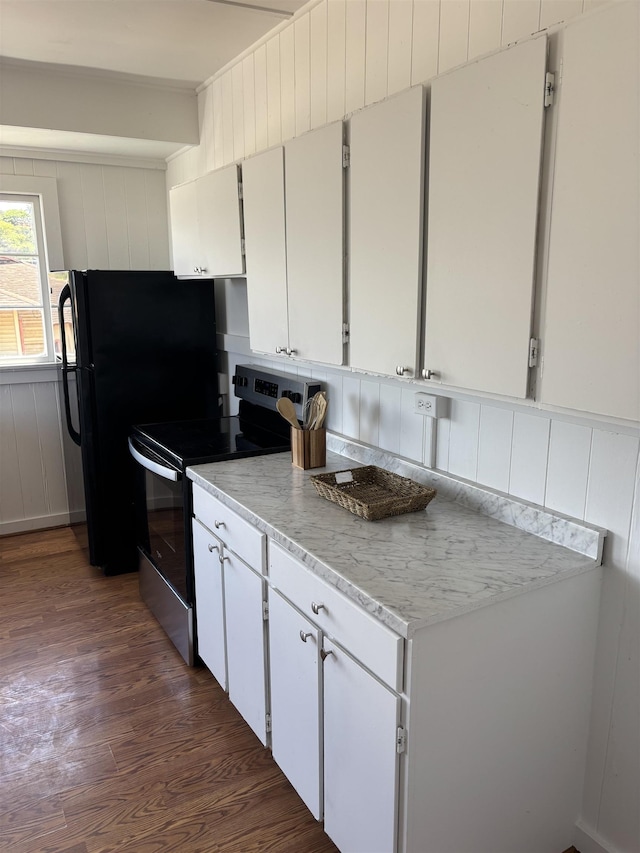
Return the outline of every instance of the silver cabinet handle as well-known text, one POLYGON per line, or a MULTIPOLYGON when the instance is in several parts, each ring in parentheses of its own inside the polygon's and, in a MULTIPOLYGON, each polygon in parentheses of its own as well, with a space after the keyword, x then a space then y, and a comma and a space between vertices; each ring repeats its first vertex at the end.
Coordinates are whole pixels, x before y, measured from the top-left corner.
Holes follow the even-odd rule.
POLYGON ((334 652, 330 650, 326 652, 323 648, 320 652, 321 657, 323 661, 330 655, 334 655, 334 652))
POLYGON ((314 614, 318 615, 320 610, 325 609, 325 605, 321 603, 319 604, 315 602, 312 602, 311 607, 312 610, 314 614))
POLYGON ((215 550, 219 550, 219 545, 209 544, 208 547, 209 552, 213 552, 215 550))
POLYGON ((276 346, 275 351, 278 354, 286 353, 288 349, 288 347, 286 347, 276 346))
POLYGON ((428 379, 439 378, 440 372, 429 369, 423 369, 421 373, 423 379, 430 380, 428 379))
POLYGON ((225 561, 231 559, 227 556, 223 556, 221 553, 219 556, 219 561, 221 565, 223 565, 225 561))
POLYGON ((286 354, 289 356, 297 354, 297 350, 289 347, 287 347, 286 350, 286 354))
POLYGON ((401 365, 397 365, 399 366, 396 366, 396 373, 398 376, 402 376, 406 373, 410 373, 410 369, 401 365))
POLYGON ((301 629, 299 633, 300 639, 304 642, 306 643, 308 638, 312 636, 312 632, 308 632, 306 633, 301 629))
POLYGON ((214 521, 214 527, 217 529, 223 528, 226 526, 224 522, 219 521, 215 520, 217 521, 214 521))

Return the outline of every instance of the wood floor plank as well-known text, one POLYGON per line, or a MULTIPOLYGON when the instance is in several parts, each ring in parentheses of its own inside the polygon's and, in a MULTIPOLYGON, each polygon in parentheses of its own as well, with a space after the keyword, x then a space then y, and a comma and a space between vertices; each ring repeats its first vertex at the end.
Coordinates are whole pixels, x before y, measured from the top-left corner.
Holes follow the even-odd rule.
POLYGON ((222 853, 258 850, 304 853, 335 853, 336 849, 298 797, 273 760, 205 668, 188 668, 140 598, 135 574, 107 578, 88 564, 71 530, 64 528, 0 539, 0 850, 23 853, 222 853))

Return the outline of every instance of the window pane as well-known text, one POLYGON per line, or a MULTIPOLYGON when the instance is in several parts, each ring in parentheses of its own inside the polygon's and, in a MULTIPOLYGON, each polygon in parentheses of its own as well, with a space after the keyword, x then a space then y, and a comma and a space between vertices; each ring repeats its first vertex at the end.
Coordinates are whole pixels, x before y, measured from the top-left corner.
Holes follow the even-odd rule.
POLYGON ((0 201, 0 252, 5 252, 11 254, 37 254, 37 249, 33 204, 29 202, 7 201, 0 201))
POLYGON ((57 315, 57 307, 60 293, 65 285, 68 284, 68 272, 48 272, 48 280, 50 292, 50 302, 52 313, 57 315))
POLYGON ((0 310, 0 358, 9 358, 45 355, 45 345, 43 315, 41 309, 29 310, 6 310, 0 310))
POLYGON ((0 306, 19 306, 32 307, 41 306, 41 287, 39 275, 39 266, 37 258, 12 258, 0 255, 0 306))

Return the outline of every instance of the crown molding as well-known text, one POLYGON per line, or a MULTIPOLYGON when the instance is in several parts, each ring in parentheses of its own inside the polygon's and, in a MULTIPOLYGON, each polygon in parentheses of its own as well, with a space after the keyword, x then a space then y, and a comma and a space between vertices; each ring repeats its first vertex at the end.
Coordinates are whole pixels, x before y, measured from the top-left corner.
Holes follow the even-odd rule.
POLYGON ((111 155, 87 152, 40 148, 24 148, 0 145, 0 157, 4 156, 23 159, 44 160, 124 167, 150 169, 166 171, 167 165, 165 158, 148 158, 130 157, 119 155, 111 155))

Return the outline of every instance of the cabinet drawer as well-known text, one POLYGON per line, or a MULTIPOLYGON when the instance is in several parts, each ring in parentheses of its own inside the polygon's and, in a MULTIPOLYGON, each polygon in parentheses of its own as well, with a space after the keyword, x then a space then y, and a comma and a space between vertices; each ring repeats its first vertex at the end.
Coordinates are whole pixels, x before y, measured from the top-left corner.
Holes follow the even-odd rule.
POLYGON ((235 513, 210 494, 195 484, 193 490, 193 511, 196 518, 219 538, 227 548, 234 552, 256 571, 263 573, 265 564, 265 535, 235 513))
POLYGON ((328 637, 337 641, 351 654, 394 690, 401 693, 403 683, 403 660, 404 644, 403 639, 320 578, 314 575, 296 559, 274 542, 269 542, 269 572, 271 585, 296 606, 301 612, 318 625, 328 637))

